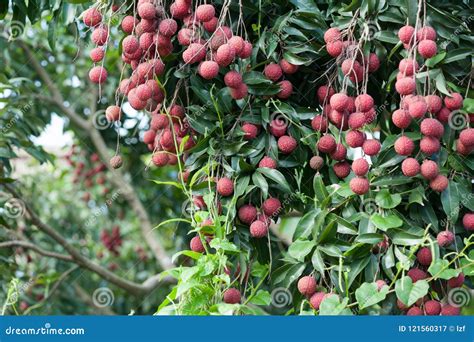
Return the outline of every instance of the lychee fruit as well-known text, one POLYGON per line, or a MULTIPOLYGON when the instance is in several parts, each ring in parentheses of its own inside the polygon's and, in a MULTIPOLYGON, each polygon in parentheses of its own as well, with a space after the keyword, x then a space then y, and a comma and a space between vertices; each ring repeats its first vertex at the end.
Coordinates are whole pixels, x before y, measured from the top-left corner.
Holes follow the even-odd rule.
POLYGON ((334 89, 328 86, 324 85, 322 86, 320 86, 317 91, 317 96, 320 104, 322 104, 325 102, 327 103, 330 99, 335 93, 334 89))
POLYGON ((424 303, 424 307, 426 315, 439 315, 441 311, 441 305, 438 301, 434 300, 430 300, 424 303))
POLYGON ((341 33, 339 29, 335 27, 331 28, 329 28, 324 34, 324 40, 326 43, 330 43, 341 40, 341 33))
POLYGON ((213 17, 212 19, 208 21, 203 23, 203 26, 206 31, 210 33, 212 33, 216 30, 218 23, 218 19, 217 17, 213 17))
POLYGON ((167 37, 172 37, 176 33, 178 29, 178 25, 174 19, 163 19, 160 23, 158 29, 159 27, 159 33, 164 36, 167 37))
POLYGON ((467 213, 463 216, 463 220, 462 220, 464 228, 469 231, 474 231, 474 213, 467 213))
POLYGON ((401 136, 395 141, 394 148, 397 154, 404 156, 406 156, 411 155, 415 147, 414 143, 411 139, 406 136, 401 136))
POLYGON ((355 160, 354 160, 352 164, 352 169, 354 173, 358 176, 365 176, 367 173, 369 169, 369 165, 367 161, 363 158, 359 158, 355 160))
POLYGON ((283 72, 281 68, 278 64, 274 63, 269 63, 264 69, 264 73, 266 77, 274 82, 278 81, 282 76, 283 74, 283 72))
POLYGON ((294 151, 297 147, 298 145, 296 140, 292 137, 287 135, 283 135, 278 139, 278 143, 277 144, 280 151, 285 154, 289 154, 294 151))
POLYGON ((245 224, 250 225, 256 219, 257 215, 257 210, 253 205, 247 204, 242 206, 241 206, 238 211, 238 216, 240 220, 241 221, 245 224))
POLYGON ((416 101, 411 101, 408 105, 408 112, 411 117, 417 119, 422 118, 426 113, 428 109, 426 102, 423 100, 416 101))
POLYGON ((448 108, 444 107, 442 107, 440 111, 436 114, 436 118, 441 122, 445 124, 449 122, 449 119, 451 112, 448 108))
POLYGON ((454 234, 450 231, 446 231, 448 230, 438 233, 437 238, 438 245, 441 247, 446 247, 452 244, 453 243, 455 238, 454 234))
POLYGON ((83 14, 83 21, 86 26, 91 27, 97 26, 97 25, 101 23, 102 19, 102 16, 100 12, 97 8, 93 7, 86 10, 83 14))
POLYGON ((427 105, 427 109, 429 113, 437 113, 441 110, 442 106, 442 100, 439 96, 435 95, 429 95, 425 96, 425 101, 427 105))
POLYGON ((350 164, 346 161, 341 161, 343 162, 339 162, 333 165, 333 168, 334 172, 338 178, 342 179, 347 177, 350 174, 351 168, 350 164))
POLYGON ((136 94, 138 98, 142 101, 146 101, 150 99, 152 96, 152 92, 151 88, 148 85, 144 84, 140 84, 136 89, 136 94))
POLYGON ((417 31, 417 39, 418 41, 429 40, 435 41, 437 37, 436 31, 431 27, 429 26, 425 26, 423 27, 417 31))
POLYGON ((190 242, 190 249, 195 252, 200 253, 204 253, 205 251, 204 245, 203 245, 201 240, 199 236, 196 236, 192 238, 190 242))
POLYGON ((130 34, 133 32, 134 27, 138 25, 139 21, 138 19, 133 16, 127 15, 129 16, 126 16, 122 19, 121 26, 122 29, 125 33, 130 34))
POLYGON ((430 181, 430 185, 429 183, 431 189, 437 192, 442 192, 448 187, 449 183, 448 179, 446 176, 438 174, 435 178, 430 181))
POLYGON ((412 39, 413 35, 415 31, 415 28, 409 25, 404 25, 406 26, 401 27, 398 32, 398 36, 401 42, 405 44, 409 44, 412 39))
POLYGON ((236 304, 240 303, 241 299, 241 296, 240 291, 235 288, 229 288, 224 292, 223 297, 224 302, 228 304, 236 304))
POLYGON ((284 81, 279 82, 280 90, 277 94, 277 97, 281 99, 288 99, 291 95, 293 91, 293 86, 291 82, 287 80, 282 80, 284 81))
POLYGON ((467 128, 463 130, 462 130, 459 136, 459 141, 465 146, 469 148, 474 147, 474 128, 467 128))
POLYGON ((474 146, 469 147, 464 145, 460 140, 456 140, 456 152, 464 156, 466 156, 470 154, 474 149, 474 146))
POLYGON ((169 160, 168 153, 159 151, 157 152, 155 152, 152 157, 152 161, 155 166, 162 167, 168 164, 169 160))
POLYGON ((138 50, 140 46, 139 44, 139 40, 134 36, 128 36, 124 38, 122 42, 122 47, 123 51, 127 54, 132 54, 138 50))
POLYGON ((434 179, 439 173, 438 167, 436 163, 437 162, 435 162, 431 160, 425 160, 422 164, 420 169, 423 177, 428 180, 434 179))
POLYGON ((458 307, 452 306, 448 304, 447 304, 443 306, 440 313, 441 316, 455 316, 460 315, 460 308, 458 307))
POLYGON ((362 94, 358 96, 357 96, 355 100, 356 111, 357 110, 362 112, 366 112, 372 108, 373 108, 374 104, 374 100, 373 99, 370 95, 366 94, 362 94))
POLYGON ((152 130, 149 130, 145 132, 143 138, 143 142, 146 144, 151 144, 155 141, 156 133, 156 132, 152 130))
POLYGON ((224 77, 224 83, 225 83, 227 87, 234 88, 238 88, 243 81, 240 73, 234 70, 227 72, 224 77))
POLYGON ((353 148, 361 147, 365 141, 365 137, 364 133, 356 130, 352 130, 348 132, 347 131, 345 138, 346 144, 353 148))
POLYGON ((414 158, 408 158, 403 161, 401 166, 403 174, 408 177, 413 177, 417 175, 420 171, 420 165, 416 159, 414 158))
POLYGON ((465 278, 464 274, 462 272, 456 277, 454 277, 448 280, 448 286, 451 288, 457 288, 462 286, 464 282, 465 278))
POLYGON ((104 57, 105 53, 102 47, 96 47, 90 51, 90 57, 92 61, 96 63, 101 61, 104 57))
POLYGON ((330 157, 334 160, 341 161, 345 159, 347 154, 347 150, 345 146, 339 143, 337 145, 336 143, 336 148, 330 153, 330 157))
POLYGON ((208 4, 204 4, 199 6, 198 6, 195 13, 196 15, 196 19, 199 21, 203 22, 207 22, 213 19, 215 15, 215 9, 213 5, 208 4))
POLYGON ((328 123, 326 118, 324 116, 320 115, 316 115, 312 120, 311 124, 312 128, 316 131, 324 132, 326 131, 328 127, 328 123))
POLYGON ((278 138, 286 134, 287 126, 287 124, 285 120, 278 118, 271 120, 269 127, 270 125, 270 133, 274 136, 278 138))
POLYGON ((410 77, 404 77, 396 81, 395 87, 397 92, 401 95, 407 95, 411 94, 415 91, 416 85, 416 83, 414 79, 410 77))
POLYGON ((120 118, 120 107, 115 105, 113 105, 106 108, 105 114, 108 121, 111 122, 118 121, 120 118))
POLYGON ((207 80, 213 79, 214 78, 218 75, 219 71, 219 66, 217 62, 213 61, 205 61, 200 64, 199 68, 199 72, 200 76, 207 80))
POLYGON ((233 194, 234 190, 234 184, 232 180, 226 177, 222 177, 217 183, 217 191, 220 195, 225 197, 230 196, 233 194))
POLYGON ((439 139, 443 136, 444 132, 444 127, 438 120, 430 118, 427 118, 422 121, 420 125, 420 129, 422 134, 427 136, 431 136, 439 139))
POLYGON ((330 104, 333 109, 340 112, 344 112, 345 108, 346 109, 348 102, 348 96, 345 94, 341 93, 337 93, 333 95, 330 100, 330 104))
POLYGON ((392 120, 393 124, 399 128, 404 129, 408 127, 410 125, 412 118, 408 113, 408 112, 402 109, 397 109, 399 110, 394 111, 392 115, 392 120))
POLYGON ((356 112, 349 115, 348 124, 351 129, 357 129, 363 127, 366 123, 366 118, 363 112, 356 112))
POLYGON ((423 58, 427 59, 433 57, 437 52, 437 46, 435 42, 434 41, 425 39, 425 40, 420 41, 418 45, 418 51, 423 58))
POLYGON ((317 147, 320 152, 325 153, 330 153, 335 150, 336 146, 336 142, 333 136, 328 134, 324 134, 319 140, 317 144, 317 147))
POLYGON ((242 37, 238 36, 233 36, 228 40, 228 44, 233 47, 234 51, 236 56, 239 56, 244 48, 245 46, 245 42, 242 37))
POLYGON ((222 44, 217 50, 215 56, 215 60, 218 64, 219 66, 224 67, 228 66, 234 60, 235 56, 235 51, 233 47, 229 44, 222 44))
POLYGON ((429 276, 424 271, 418 268, 411 268, 407 273, 407 275, 411 278, 413 283, 417 282, 419 280, 425 279, 429 276))
POLYGON ((324 299, 327 298, 327 294, 324 292, 316 292, 316 293, 312 295, 310 299, 310 303, 311 307, 315 310, 319 310, 321 304, 324 299))
POLYGON ((360 195, 366 194, 369 190, 370 186, 369 187, 369 182, 367 178, 359 177, 354 177, 350 182, 349 184, 351 189, 355 194, 360 195))
POLYGON ((423 314, 423 312, 419 307, 415 306, 414 306, 407 310, 407 316, 422 316, 423 314))
POLYGON ((242 130, 245 134, 244 135, 244 139, 246 140, 250 140, 255 139, 258 134, 258 128, 256 125, 249 123, 244 123, 242 126, 242 130))
POLYGON ((183 61, 187 64, 193 64, 198 62, 204 59, 206 55, 206 49, 204 45, 199 43, 191 43, 188 47, 183 53, 182 55, 183 61))
POLYGON ((426 247, 424 247, 420 249, 417 254, 417 259, 420 264, 424 266, 428 266, 431 264, 432 260, 432 254, 430 248, 426 247))
POLYGON ((250 233, 252 237, 257 238, 262 238, 266 236, 267 236, 268 230, 268 226, 266 223, 259 220, 255 221, 250 225, 250 233))
POLYGON ((314 170, 320 170, 323 165, 324 165, 324 161, 322 157, 318 156, 313 156, 310 160, 310 167, 314 170))
POLYGON ((269 217, 272 217, 278 215, 282 208, 281 203, 279 199, 274 197, 271 197, 264 201, 262 205, 262 209, 265 215, 269 217))
POLYGON ((297 284, 298 291, 303 295, 306 296, 312 296, 316 291, 317 284, 315 278, 312 276, 305 276, 301 278, 300 278, 297 284))
POLYGON ((400 61, 399 66, 400 73, 405 76, 412 76, 419 68, 419 66, 417 62, 410 58, 405 58, 400 61))
POLYGON ((281 59, 283 60, 280 60, 279 64, 283 72, 284 73, 288 75, 293 74, 298 70, 299 66, 297 65, 292 64, 286 60, 285 59, 281 59))
POLYGON ((151 3, 140 3, 137 8, 139 16, 143 19, 154 19, 156 15, 156 10, 155 6, 151 3))
POLYGON ((344 47, 344 46, 343 42, 339 41, 333 41, 335 42, 329 43, 326 45, 326 49, 328 53, 331 57, 337 57, 341 54, 344 47))
POLYGON ((370 156, 374 156, 378 154, 380 152, 381 146, 380 142, 378 140, 372 139, 369 139, 365 140, 362 146, 364 153, 370 156))
POLYGON ((451 110, 457 110, 461 108, 463 104, 463 98, 461 94, 457 93, 453 93, 452 92, 451 97, 447 96, 444 99, 444 103, 447 108, 451 110))
POLYGON ((89 77, 90 81, 96 84, 101 84, 105 82, 106 80, 108 75, 107 71, 104 67, 100 66, 94 66, 89 72, 89 77))
POLYGON ((264 156, 260 161, 258 166, 261 168, 264 167, 274 169, 278 168, 277 167, 277 163, 274 159, 270 158, 272 157, 264 156))
POLYGON ((229 88, 230 90, 231 97, 236 100, 239 100, 245 98, 248 94, 248 86, 244 83, 243 82, 236 88, 229 88))
POLYGON ((421 139, 420 144, 420 150, 424 153, 428 155, 431 155, 437 153, 440 149, 440 143, 438 139, 433 137, 426 136, 421 139))
POLYGON ((116 155, 110 159, 110 165, 113 169, 117 169, 121 167, 123 163, 122 159, 120 155, 116 155))

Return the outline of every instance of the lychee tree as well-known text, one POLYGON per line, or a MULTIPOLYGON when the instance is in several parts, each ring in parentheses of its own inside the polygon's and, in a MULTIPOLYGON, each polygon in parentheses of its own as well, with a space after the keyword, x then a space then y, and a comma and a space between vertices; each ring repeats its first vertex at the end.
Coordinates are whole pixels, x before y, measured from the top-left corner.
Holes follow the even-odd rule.
MULTIPOLYGON (((172 186, 186 195, 182 216, 162 222, 157 229, 178 223, 189 225, 190 248, 176 253, 172 261, 179 266, 162 273, 176 278, 177 284, 156 311, 160 313, 187 314, 233 313, 240 314, 284 313, 449 315, 460 313, 460 307, 453 300, 453 292, 472 287, 473 265, 472 239, 474 202, 472 196, 474 132, 472 125, 473 103, 469 77, 472 68, 471 11, 463 2, 417 1, 353 1, 347 4, 329 4, 310 1, 219 1, 211 2, 138 0, 115 6, 111 0, 96 3, 81 14, 82 28, 90 33, 92 62, 88 77, 106 97, 111 75, 120 75, 113 87, 117 89, 105 112, 116 131, 133 109, 149 115, 149 128, 141 139, 150 152, 149 161, 157 167, 172 166, 179 172, 177 179, 155 179, 156 186, 172 186), (291 300, 283 305, 278 300, 281 293, 291 300)), ((112 167, 121 167, 119 143, 112 167)))

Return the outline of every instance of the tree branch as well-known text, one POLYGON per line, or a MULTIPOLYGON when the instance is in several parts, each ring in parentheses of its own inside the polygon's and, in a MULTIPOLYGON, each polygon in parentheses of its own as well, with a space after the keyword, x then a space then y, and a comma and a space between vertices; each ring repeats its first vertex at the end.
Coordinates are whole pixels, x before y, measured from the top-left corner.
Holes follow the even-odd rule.
POLYGON ((11 240, 13 241, 9 241, 1 243, 0 244, 0 248, 22 247, 23 248, 30 249, 34 251, 43 256, 55 258, 61 260, 70 262, 74 260, 73 259, 70 255, 66 255, 48 251, 41 248, 33 244, 26 241, 16 240, 11 240))
POLYGON ((47 72, 41 65, 36 57, 27 44, 20 40, 16 41, 25 52, 33 68, 46 85, 52 96, 51 98, 40 95, 36 96, 53 103, 61 109, 67 117, 84 131, 84 133, 88 134, 102 160, 107 162, 105 163, 114 176, 110 178, 114 184, 121 192, 136 213, 141 222, 140 227, 143 237, 152 251, 157 261, 164 270, 172 269, 175 266, 171 260, 161 242, 155 235, 153 231, 153 226, 146 210, 133 188, 123 175, 122 171, 113 169, 108 162, 111 156, 109 152, 106 144, 100 133, 95 129, 91 123, 84 119, 72 109, 64 105, 64 100, 59 90, 47 72))

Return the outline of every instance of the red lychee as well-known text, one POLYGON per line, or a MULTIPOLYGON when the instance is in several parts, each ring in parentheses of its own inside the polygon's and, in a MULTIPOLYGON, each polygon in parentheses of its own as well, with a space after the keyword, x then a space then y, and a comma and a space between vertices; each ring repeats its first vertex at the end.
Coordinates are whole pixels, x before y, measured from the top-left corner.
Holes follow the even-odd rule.
POLYGON ((359 158, 355 160, 354 160, 352 164, 352 169, 354 173, 358 176, 365 176, 367 173, 369 169, 369 165, 367 161, 363 158, 359 158))
POLYGON ((277 216, 281 210, 282 208, 280 200, 277 198, 271 197, 264 201, 262 205, 262 209, 265 215, 269 217, 277 216))
POLYGON ((249 123, 244 123, 242 126, 242 130, 245 134, 244 135, 244 139, 247 140, 251 140, 255 138, 258 134, 258 128, 256 125, 249 123))
POLYGON ((397 154, 404 156, 406 156, 411 155, 415 147, 414 143, 411 139, 406 136, 401 136, 395 141, 394 148, 397 154))
POLYGON ((356 112, 351 114, 350 113, 348 120, 348 124, 351 129, 357 129, 363 127, 366 123, 366 118, 363 112, 356 112))
POLYGON ((228 304, 236 304, 240 303, 241 299, 241 296, 240 291, 235 288, 229 288, 224 292, 223 297, 224 302, 228 304))
POLYGON ((192 238, 190 242, 190 249, 195 252, 200 253, 204 253, 205 251, 204 245, 203 245, 201 240, 199 236, 196 236, 192 238))
POLYGON ((324 134, 319 140, 317 144, 317 147, 320 152, 325 153, 330 153, 335 150, 336 146, 336 142, 333 136, 328 134, 324 134))
POLYGON ((205 4, 198 6, 196 10, 196 19, 199 21, 203 22, 207 22, 213 19, 215 15, 215 9, 213 5, 208 4, 205 4))
POLYGON ((467 128, 463 130, 462 130, 459 136, 459 141, 465 146, 469 148, 470 148, 474 147, 474 128, 467 128))
POLYGON ((424 178, 428 180, 434 179, 439 173, 438 167, 436 163, 437 162, 435 162, 431 160, 426 160, 422 163, 421 168, 421 173, 424 178))
POLYGON ((461 94, 457 93, 452 93, 450 98, 449 96, 448 96, 444 98, 444 103, 447 108, 451 110, 457 110, 461 108, 463 104, 463 98, 461 94))
POLYGON ((420 249, 417 254, 417 259, 420 264, 424 266, 428 266, 431 264, 432 260, 432 254, 430 248, 426 247, 424 247, 420 249))
POLYGON ((278 139, 278 148, 281 152, 285 154, 289 154, 294 151, 297 147, 298 146, 297 142, 293 137, 286 135, 282 136, 278 139))
POLYGON ((209 80, 214 78, 218 75, 219 71, 219 66, 217 62, 213 61, 205 61, 200 64, 198 71, 199 69, 199 74, 205 79, 209 80))
POLYGON ((222 177, 217 183, 217 191, 220 195, 225 197, 230 196, 233 194, 234 190, 234 184, 232 180, 226 177, 222 177))
POLYGON ((424 100, 416 101, 411 101, 408 106, 408 112, 411 117, 417 119, 422 118, 426 113, 428 109, 426 102, 424 100))
POLYGON ((374 105, 374 101, 372 97, 370 95, 366 94, 362 94, 358 96, 357 96, 355 100, 356 111, 357 110, 362 112, 366 112, 371 109, 374 105))
POLYGON ((176 33, 178 29, 178 25, 174 19, 164 19, 160 22, 159 27, 159 33, 164 36, 167 37, 172 37, 176 33))
POLYGON ((236 56, 239 56, 244 48, 245 46, 245 42, 242 37, 238 36, 233 36, 228 40, 228 44, 233 47, 234 51, 236 56))
POLYGON ((143 142, 146 144, 152 144, 154 141, 156 136, 156 132, 152 130, 149 130, 145 132, 143 138, 143 142))
POLYGON ((238 216, 240 220, 241 221, 246 224, 249 225, 256 219, 257 215, 257 210, 253 205, 247 204, 242 206, 241 206, 238 211, 238 216))
POLYGON ((463 220, 462 220, 464 228, 469 231, 474 231, 474 213, 467 213, 463 216, 463 220))
POLYGON ((151 88, 147 85, 145 84, 141 84, 143 85, 139 85, 136 89, 136 94, 138 98, 142 101, 146 101, 149 100, 152 96, 152 92, 151 88))
POLYGON ((121 25, 122 29, 125 33, 130 34, 133 32, 134 27, 138 25, 139 21, 138 19, 134 17, 129 15, 130 16, 125 16, 122 20, 121 25))
POLYGON ((328 103, 330 99, 335 93, 334 89, 328 86, 324 85, 322 86, 320 86, 317 91, 317 96, 320 104, 323 104, 324 102, 328 103))
POLYGON ((274 169, 278 168, 277 167, 277 163, 274 159, 270 158, 272 157, 264 156, 260 161, 258 166, 260 167, 264 167, 274 169))
POLYGON ((277 118, 271 121, 269 127, 270 125, 270 133, 274 136, 278 138, 286 134, 287 127, 287 123, 283 119, 277 118))
POLYGON ((91 35, 91 40, 97 45, 101 46, 105 44, 107 42, 108 38, 108 31, 107 27, 103 26, 98 26, 100 27, 95 28, 91 35))
POLYGON ((427 109, 429 113, 437 113, 441 110, 442 106, 442 100, 439 96, 435 95, 429 95, 425 96, 425 101, 427 105, 427 109))
POLYGON ((154 164, 155 165, 159 167, 163 167, 163 166, 167 165, 169 160, 168 153, 159 151, 160 152, 155 152, 152 157, 152 161, 154 164))
POLYGON ((315 310, 319 310, 321 304, 324 299, 327 298, 327 294, 324 292, 318 292, 314 294, 313 294, 310 299, 310 303, 311 307, 315 310))
POLYGON ((267 65, 264 70, 264 73, 266 77, 274 82, 278 81, 282 76, 283 74, 283 72, 281 68, 278 64, 274 63, 271 63, 267 65))
POLYGON ((337 145, 336 143, 336 148, 330 153, 330 157, 334 160, 339 161, 341 161, 345 159, 347 154, 347 150, 345 146, 339 143, 337 145))
POLYGON ((424 307, 426 315, 439 315, 441 311, 441 305, 438 301, 434 300, 430 300, 424 303, 424 307))
POLYGON ((442 107, 440 111, 436 114, 436 118, 441 122, 444 124, 448 123, 449 121, 449 117, 451 113, 451 112, 448 108, 444 107, 442 107))
POLYGON ((443 136, 444 132, 444 127, 438 120, 430 118, 427 118, 422 121, 420 125, 421 133, 427 136, 431 136, 439 139, 443 136))
POLYGON ((117 169, 121 167, 123 163, 123 161, 120 155, 116 155, 110 159, 110 165, 113 169, 117 169))
POLYGON ((368 69, 369 73, 372 73, 378 70, 380 66, 380 62, 379 58, 376 53, 370 53, 367 63, 368 63, 368 69))
POLYGON ((348 102, 348 96, 345 94, 341 93, 337 93, 333 95, 330 100, 330 104, 333 109, 340 112, 344 112, 345 108, 346 109, 348 102))
POLYGON ((412 59, 410 58, 405 58, 400 61, 399 66, 400 73, 405 76, 412 76, 416 70, 417 72, 419 68, 419 67, 418 63, 412 59))
POLYGON ((312 296, 316 291, 317 284, 315 278, 312 276, 305 276, 301 278, 300 278, 297 285, 298 290, 302 295, 307 296, 312 296))
POLYGON ((369 187, 369 182, 367 178, 359 177, 354 177, 350 182, 349 184, 351 189, 355 194, 360 195, 366 194, 369 190, 370 186, 369 187))
POLYGON ((421 139, 420 144, 420 150, 424 153, 428 155, 431 155, 437 153, 440 149, 440 143, 438 139, 437 138, 425 136, 421 139))
POLYGON ((288 75, 291 74, 293 74, 298 70, 299 66, 297 65, 292 64, 286 60, 285 59, 281 59, 283 60, 280 60, 279 64, 283 72, 284 73, 288 75))
POLYGON ((434 41, 425 39, 418 43, 418 51, 423 58, 427 59, 433 57, 437 52, 437 46, 435 42, 434 41))
POLYGON ((134 53, 140 48, 139 41, 135 36, 128 36, 124 38, 122 42, 122 48, 124 52, 128 54, 132 54, 134 53))
POLYGON ((97 25, 101 23, 102 19, 102 16, 100 12, 97 8, 93 7, 86 10, 83 14, 83 21, 86 26, 91 27, 97 26, 97 25))
POLYGON ((412 119, 408 112, 402 109, 397 109, 399 110, 394 111, 392 115, 392 120, 393 124, 399 128, 403 129, 407 128, 410 124, 412 119))
POLYGON ((437 236, 437 241, 439 246, 442 247, 446 247, 450 245, 454 242, 455 237, 453 233, 447 230, 440 232, 437 236))
POLYGON ((347 177, 350 174, 351 168, 350 164, 346 161, 341 161, 343 162, 339 162, 333 165, 333 168, 334 172, 338 178, 342 179, 347 177))
POLYGON ((451 288, 455 288, 462 287, 463 283, 464 283, 465 277, 463 273, 462 272, 456 277, 454 277, 448 280, 448 286, 451 288))
POLYGON ((327 43, 329 43, 341 40, 341 33, 339 29, 335 27, 331 28, 329 28, 324 34, 324 41, 327 43))
POLYGON ((245 98, 248 94, 248 86, 244 83, 243 82, 236 88, 229 88, 230 90, 231 97, 236 100, 239 100, 245 98))
POLYGON ((381 145, 379 141, 374 139, 368 139, 364 141, 362 148, 365 154, 370 155, 368 156, 373 156, 377 155, 380 151, 381 147, 381 145))
POLYGON ((413 78, 409 77, 404 77, 396 81, 395 87, 397 92, 401 95, 407 95, 411 94, 415 91, 416 85, 415 81, 413 78))
POLYGON ((193 64, 198 62, 204 59, 206 55, 206 49, 204 45, 199 43, 193 43, 188 46, 188 48, 183 52, 182 56, 183 60, 186 64, 193 64))
POLYGON ((105 53, 103 48, 99 47, 95 48, 90 51, 90 57, 92 61, 96 63, 101 61, 104 57, 105 53))
POLYGON ((151 3, 140 3, 137 8, 139 16, 143 19, 149 19, 147 20, 154 19, 156 15, 156 10, 155 6, 151 3))
POLYGON ((446 304, 446 305, 443 306, 440 313, 441 316, 455 316, 460 315, 460 308, 446 304))
POLYGON ((210 33, 212 33, 216 30, 218 23, 218 19, 217 17, 213 17, 212 19, 208 21, 203 23, 203 26, 206 31, 210 33))
POLYGON ((111 122, 117 121, 120 119, 120 115, 121 111, 120 112, 120 107, 115 105, 114 105, 107 107, 105 114, 108 121, 111 122))
POLYGON ((345 138, 346 144, 353 148, 361 147, 365 141, 365 137, 364 133, 356 130, 352 130, 348 132, 347 133, 345 138))
POLYGON ((423 311, 418 307, 416 306, 412 306, 407 312, 407 316, 421 316, 423 315, 423 311))
POLYGON ((425 26, 423 27, 417 31, 417 39, 418 41, 429 40, 435 41, 437 37, 436 31, 431 27, 429 26, 425 26))
POLYGON ((409 25, 404 25, 406 26, 401 27, 398 32, 398 36, 401 42, 405 44, 409 44, 412 39, 413 35, 415 31, 415 28, 409 25))
POLYGON ((310 160, 310 167, 314 170, 319 170, 323 166, 324 162, 323 158, 319 156, 313 156, 310 160))
POLYGON ((328 127, 328 123, 326 118, 324 116, 320 115, 316 115, 312 120, 311 125, 313 129, 317 131, 324 132, 326 131, 328 127))
POLYGON ((280 91, 277 93, 277 97, 281 99, 288 99, 291 95, 293 91, 293 86, 291 82, 287 80, 283 80, 278 83, 280 87, 280 91))
POLYGON ((435 178, 430 181, 430 188, 435 191, 438 192, 442 192, 448 187, 449 183, 448 179, 446 176, 438 174, 435 178))
POLYGON ((418 162, 415 158, 408 158, 403 161, 401 166, 403 174, 408 177, 413 177, 417 175, 420 171, 420 166, 418 162))
POLYGON ((474 146, 469 147, 464 145, 460 140, 456 140, 456 152, 464 156, 466 156, 470 154, 474 149, 474 146))
POLYGON ((250 233, 252 237, 257 238, 262 238, 266 236, 267 236, 268 231, 268 227, 266 223, 259 220, 255 221, 250 225, 250 233))
POLYGON ((101 84, 105 82, 106 80, 108 75, 107 71, 104 67, 100 66, 94 66, 89 72, 89 77, 90 81, 96 84, 101 84))
POLYGON ((226 85, 227 86, 231 88, 238 88, 243 81, 240 73, 234 70, 230 70, 232 71, 227 72, 224 77, 224 82, 226 85))
POLYGON ((343 42, 339 41, 333 41, 335 42, 329 43, 326 45, 326 49, 329 55, 333 57, 337 57, 341 54, 344 47, 344 46, 343 42))
POLYGON ((422 270, 418 268, 411 268, 407 273, 407 274, 412 280, 412 282, 416 282, 419 280, 425 279, 428 277, 426 273, 422 270))

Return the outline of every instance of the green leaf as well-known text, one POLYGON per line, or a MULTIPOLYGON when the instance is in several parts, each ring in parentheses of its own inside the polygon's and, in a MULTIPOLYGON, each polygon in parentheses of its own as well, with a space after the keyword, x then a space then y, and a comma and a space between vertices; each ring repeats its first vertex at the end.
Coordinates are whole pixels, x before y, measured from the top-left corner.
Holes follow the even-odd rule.
POLYGON ((258 168, 257 171, 258 172, 262 174, 268 178, 273 180, 274 181, 280 186, 282 187, 285 192, 291 192, 291 189, 286 179, 281 172, 275 169, 265 168, 258 168))
POLYGON ((423 238, 424 237, 415 235, 405 232, 396 232, 391 238, 393 244, 397 245, 408 246, 412 246, 417 245, 423 242, 423 238))
POLYGON ((323 275, 325 270, 325 266, 324 261, 321 254, 319 250, 319 248, 316 248, 311 259, 313 267, 322 275, 323 275))
POLYGON ((293 238, 295 240, 299 238, 306 238, 310 235, 315 223, 315 219, 319 212, 321 211, 318 209, 313 209, 315 210, 311 210, 304 215, 299 221, 297 225, 294 233, 293 238))
POLYGON ((321 176, 320 174, 316 174, 314 177, 313 182, 313 186, 316 198, 321 203, 328 197, 329 193, 328 193, 321 176))
POLYGON ((249 302, 256 305, 262 305, 266 306, 271 304, 271 296, 269 292, 264 290, 258 290, 258 292, 251 298, 249 302))
POLYGON ((214 238, 210 243, 210 246, 215 249, 218 250, 222 250, 228 252, 238 253, 240 251, 239 250, 234 244, 227 240, 223 240, 218 238, 214 238))
POLYGON ((425 280, 419 280, 413 284, 411 277, 406 276, 397 280, 395 284, 395 291, 398 299, 402 301, 406 306, 410 306, 414 304, 417 300, 423 297, 427 294, 429 289, 429 283, 425 280))
POLYGON ((375 244, 380 242, 383 241, 384 237, 382 234, 372 233, 366 233, 358 236, 355 240, 357 242, 369 244, 375 244))
POLYGON ((376 194, 375 200, 378 206, 385 209, 390 209, 394 208, 400 204, 401 202, 401 196, 398 194, 390 194, 390 193, 387 189, 383 189, 376 194))
POLYGON ((189 220, 188 220, 180 218, 172 218, 174 219, 169 219, 162 222, 153 228, 156 229, 157 229, 164 225, 171 223, 178 222, 183 222, 187 223, 191 225, 193 223, 189 220))
POLYGON ((456 277, 460 274, 461 271, 459 270, 449 268, 449 261, 444 259, 438 259, 433 261, 428 269, 428 271, 433 277, 433 279, 443 279, 447 280, 456 277))
POLYGON ((315 241, 301 240, 297 240, 291 244, 288 249, 288 254, 295 259, 299 261, 304 261, 305 257, 311 252, 315 245, 315 241))
POLYGON ((376 283, 364 283, 355 291, 355 295, 358 305, 361 310, 365 308, 376 304, 384 300, 389 290, 389 286, 383 286, 379 291, 376 283))
POLYGON ((458 218, 459 214, 460 206, 460 199, 457 184, 452 181, 448 183, 448 187, 441 194, 441 201, 443 209, 446 214, 447 218, 450 222, 456 222, 458 218))
POLYGON ((159 185, 170 185, 175 187, 179 189, 182 189, 182 185, 180 183, 171 181, 165 181, 151 180, 155 183, 159 185))
POLYGON ((263 175, 257 172, 255 172, 254 174, 253 172, 252 179, 253 183, 262 190, 262 194, 265 199, 268 195, 268 183, 263 175))
POLYGON ((351 310, 347 306, 349 299, 345 298, 341 301, 338 295, 331 294, 321 302, 319 312, 320 315, 352 315, 351 310))
POLYGON ((387 231, 388 229, 395 228, 399 227, 403 225, 403 221, 397 216, 393 214, 390 214, 386 216, 382 216, 381 214, 373 214, 371 217, 371 222, 378 228, 384 231, 387 231))

